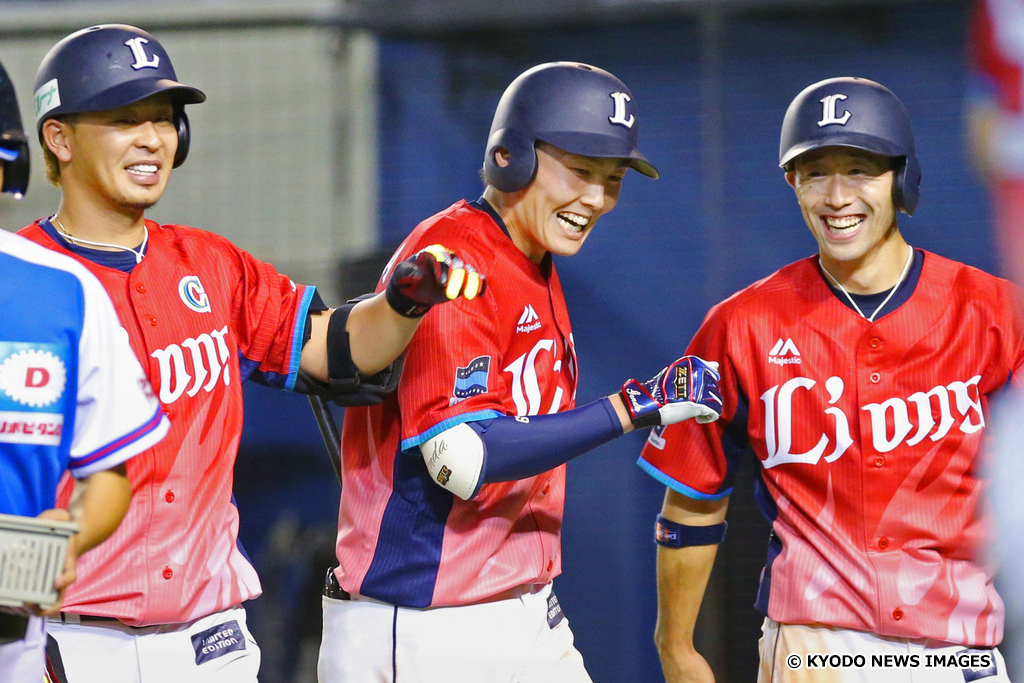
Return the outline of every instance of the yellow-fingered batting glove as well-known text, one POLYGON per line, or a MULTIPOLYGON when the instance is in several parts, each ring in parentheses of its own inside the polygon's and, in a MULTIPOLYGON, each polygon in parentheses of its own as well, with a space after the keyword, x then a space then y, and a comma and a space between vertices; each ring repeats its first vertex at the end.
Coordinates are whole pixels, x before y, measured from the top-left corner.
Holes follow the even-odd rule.
POLYGON ((387 300, 393 309, 401 315, 413 318, 421 317, 434 305, 462 297, 471 300, 483 294, 486 287, 486 278, 470 265, 462 261, 454 252, 439 244, 433 244, 396 265, 385 291, 387 300))

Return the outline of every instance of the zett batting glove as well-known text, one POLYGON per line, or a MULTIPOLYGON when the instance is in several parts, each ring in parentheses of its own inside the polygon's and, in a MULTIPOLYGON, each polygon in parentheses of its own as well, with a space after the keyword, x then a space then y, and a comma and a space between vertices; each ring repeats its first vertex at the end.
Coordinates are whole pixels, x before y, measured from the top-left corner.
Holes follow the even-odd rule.
POLYGON ((461 296, 467 300, 472 300, 484 292, 486 285, 485 277, 463 261, 451 251, 440 245, 436 244, 427 247, 405 260, 397 264, 388 282, 385 292, 388 303, 400 315, 411 318, 421 318, 433 305, 456 299, 461 296))
POLYGON ((642 383, 634 379, 627 380, 620 392, 635 428, 673 424, 695 417, 698 423, 709 423, 719 419, 723 404, 718 385, 720 379, 717 362, 707 362, 695 356, 684 356, 669 365, 651 379, 642 383))

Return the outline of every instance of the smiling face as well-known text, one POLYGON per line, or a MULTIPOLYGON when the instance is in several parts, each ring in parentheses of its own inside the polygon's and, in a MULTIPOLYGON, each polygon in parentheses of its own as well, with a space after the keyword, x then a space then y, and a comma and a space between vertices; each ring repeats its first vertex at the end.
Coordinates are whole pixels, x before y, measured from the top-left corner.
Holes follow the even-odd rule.
POLYGON ((121 212, 141 212, 156 204, 166 188, 178 142, 173 106, 169 94, 161 93, 117 109, 71 115, 66 121, 43 124, 47 126, 60 125, 56 139, 59 144, 50 148, 61 162, 61 185, 65 193, 85 198, 95 205, 121 212))
POLYGON ((907 258, 907 247, 897 227, 893 193, 894 174, 891 162, 887 157, 851 148, 825 147, 798 156, 785 178, 794 189, 806 222, 818 243, 822 264, 852 292, 871 293, 889 287, 902 270, 907 258))
POLYGON ((573 154, 547 144, 538 144, 537 149, 537 171, 533 182, 523 190, 507 195, 503 203, 507 210, 501 212, 514 243, 532 261, 539 264, 547 252, 563 256, 575 255, 580 249, 599 217, 612 210, 617 203, 623 178, 628 168, 626 159, 587 157, 573 154))

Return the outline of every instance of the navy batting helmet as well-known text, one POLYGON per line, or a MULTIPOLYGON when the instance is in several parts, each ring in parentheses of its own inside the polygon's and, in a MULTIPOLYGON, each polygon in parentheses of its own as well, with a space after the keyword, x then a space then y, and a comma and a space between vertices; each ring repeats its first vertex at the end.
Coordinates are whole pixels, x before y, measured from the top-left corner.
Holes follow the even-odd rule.
POLYGON ((20 197, 26 192, 28 183, 30 166, 27 140, 22 126, 16 94, 12 83, 2 64, 0 64, 0 162, 4 162, 4 179, 0 192, 8 192, 20 197))
POLYGON ((921 167, 916 156, 914 137, 908 112, 895 94, 881 84, 863 78, 841 77, 821 81, 806 88, 791 103, 785 115, 780 138, 779 165, 788 171, 796 157, 810 150, 831 146, 849 147, 878 154, 895 160, 894 204, 909 215, 914 214, 920 198, 921 167))
POLYGON ((630 166, 646 176, 657 178, 658 172, 637 148, 639 124, 636 104, 628 88, 616 77, 604 70, 586 64, 570 62, 554 62, 537 65, 518 76, 506 89, 497 106, 489 134, 483 169, 485 182, 503 192, 515 192, 532 183, 537 167, 535 144, 540 141, 580 156, 627 159, 630 166), (501 167, 494 162, 495 151, 500 148, 508 149, 511 159, 509 166, 501 167))
POLYGON ((189 124, 183 105, 203 102, 206 97, 202 91, 178 82, 170 59, 161 44, 149 33, 128 25, 108 24, 82 29, 62 39, 45 56, 38 70, 35 82, 35 113, 38 132, 47 119, 65 114, 112 110, 139 101, 157 93, 169 92, 175 107, 175 122, 178 133, 178 144, 173 166, 181 166, 188 153, 190 138, 189 124))

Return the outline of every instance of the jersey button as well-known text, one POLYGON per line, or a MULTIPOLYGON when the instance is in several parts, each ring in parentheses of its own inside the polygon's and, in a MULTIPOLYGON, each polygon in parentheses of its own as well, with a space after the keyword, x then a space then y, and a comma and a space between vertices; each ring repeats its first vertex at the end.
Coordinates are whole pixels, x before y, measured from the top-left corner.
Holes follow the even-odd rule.
POLYGON ((169 567, 165 567, 162 572, 163 579, 170 580, 173 576, 173 570, 169 567))
MULTIPOLYGON (((881 379, 881 375, 877 372, 873 372, 869 377, 871 383, 875 384, 879 383, 881 379)), ((155 324, 155 320, 154 318, 152 324, 155 324)))
POLYGON ((876 468, 880 468, 884 466, 885 462, 884 457, 880 456, 875 456, 873 463, 876 468))
POLYGON ((878 338, 872 338, 869 342, 870 348, 875 349, 880 348, 882 341, 878 338))
POLYGON ((903 611, 899 608, 895 608, 892 613, 892 616, 894 620, 898 621, 902 619, 904 615, 903 611))
POLYGON ((172 503, 175 499, 175 495, 173 491, 169 490, 165 493, 165 499, 167 503, 172 503))
POLYGON ((554 563, 553 560, 549 560, 549 561, 547 564, 547 571, 551 571, 554 563))
POLYGON ((148 316, 148 321, 151 326, 156 326, 157 324, 157 318, 154 316, 148 316))
POLYGON ((550 484, 545 484, 545 485, 542 490, 542 494, 546 495, 549 493, 550 489, 550 484))
POLYGON ((145 293, 146 289, 145 285, 140 283, 136 284, 135 288, 137 292, 141 293, 145 293))
POLYGON ((878 541, 878 549, 884 550, 888 548, 890 543, 889 539, 885 537, 881 537, 878 541))

